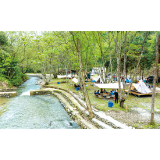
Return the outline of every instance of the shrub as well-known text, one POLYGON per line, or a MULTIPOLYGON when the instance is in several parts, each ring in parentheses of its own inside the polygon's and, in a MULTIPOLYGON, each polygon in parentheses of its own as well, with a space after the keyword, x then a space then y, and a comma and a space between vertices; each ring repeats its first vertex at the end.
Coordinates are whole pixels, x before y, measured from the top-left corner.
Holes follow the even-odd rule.
POLYGON ((45 82, 45 85, 49 85, 49 82, 45 82))
POLYGON ((27 75, 22 73, 21 76, 22 80, 25 81, 29 79, 27 75))
POLYGON ((18 86, 22 84, 23 82, 21 78, 15 78, 17 79, 12 79, 11 82, 14 86, 18 86))

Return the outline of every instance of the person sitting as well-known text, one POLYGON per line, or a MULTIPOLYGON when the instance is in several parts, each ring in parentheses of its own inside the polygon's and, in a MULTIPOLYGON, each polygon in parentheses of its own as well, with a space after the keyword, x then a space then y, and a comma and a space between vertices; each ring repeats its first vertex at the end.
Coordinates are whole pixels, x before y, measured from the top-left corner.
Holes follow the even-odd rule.
POLYGON ((116 91, 112 89, 112 93, 114 94, 115 92, 116 91))
POLYGON ((107 93, 108 92, 104 89, 103 93, 107 93))
POLYGON ((103 95, 103 97, 106 97, 107 96, 107 92, 104 88, 103 95))
POLYGON ((115 92, 112 88, 112 91, 110 93, 111 96, 114 95, 115 92))
POLYGON ((98 95, 100 95, 99 90, 95 93, 98 95))
POLYGON ((100 93, 103 93, 103 89, 102 88, 100 93))

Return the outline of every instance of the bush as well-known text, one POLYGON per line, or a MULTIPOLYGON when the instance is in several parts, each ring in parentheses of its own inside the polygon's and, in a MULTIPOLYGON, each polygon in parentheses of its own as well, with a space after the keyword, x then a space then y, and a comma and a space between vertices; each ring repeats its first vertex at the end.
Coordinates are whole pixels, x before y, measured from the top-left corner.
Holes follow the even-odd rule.
POLYGON ((41 70, 37 70, 37 73, 41 73, 41 70))
POLYGON ((1 86, 1 82, 6 82, 7 85, 8 83, 8 86, 11 86, 11 82, 3 76, 1 77, 0 78, 0 84, 1 86))
POLYGON ((5 77, 1 76, 3 77, 0 77, 0 81, 4 81, 8 82, 8 81, 5 77))
POLYGON ((27 75, 23 74, 22 73, 21 77, 23 81, 25 81, 29 79, 27 75))
POLYGON ((30 68, 27 68, 25 72, 26 73, 34 73, 34 70, 30 68))
POLYGON ((22 84, 23 82, 21 78, 15 78, 17 79, 12 79, 11 82, 14 86, 18 86, 22 84))
POLYGON ((45 82, 45 85, 49 85, 49 82, 45 82))
POLYGON ((27 76, 23 74, 19 68, 17 68, 16 71, 15 75, 13 77, 10 81, 14 86, 18 86, 22 84, 23 83, 23 79, 27 78, 25 77, 27 76))

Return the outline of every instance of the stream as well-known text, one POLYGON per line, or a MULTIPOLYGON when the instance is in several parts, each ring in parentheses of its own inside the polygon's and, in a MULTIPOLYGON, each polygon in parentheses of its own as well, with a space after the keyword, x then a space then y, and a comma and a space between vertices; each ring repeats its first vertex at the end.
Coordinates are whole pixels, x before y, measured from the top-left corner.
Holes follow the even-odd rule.
POLYGON ((41 85, 36 85, 36 82, 40 79, 37 77, 30 77, 30 79, 25 82, 20 86, 18 87, 17 92, 18 96, 11 98, 8 99, 0 98, 0 129, 80 129, 81 127, 71 119, 58 99, 52 95, 40 95, 30 96, 30 91, 40 89, 41 85))

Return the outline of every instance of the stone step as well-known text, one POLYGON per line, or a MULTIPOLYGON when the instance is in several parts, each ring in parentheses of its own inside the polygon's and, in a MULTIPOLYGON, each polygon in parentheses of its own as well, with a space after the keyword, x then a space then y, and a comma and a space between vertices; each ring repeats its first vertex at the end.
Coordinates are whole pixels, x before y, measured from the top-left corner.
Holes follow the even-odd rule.
POLYGON ((18 88, 8 88, 4 89, 5 88, 1 89, 0 88, 0 92, 12 92, 16 90, 18 88))
MULTIPOLYGON (((72 96, 74 95, 70 96, 72 95, 65 91, 60 90, 62 91, 59 90, 60 93, 61 91, 63 97, 65 93, 65 97, 66 96, 73 101, 77 103, 76 104, 78 107, 82 112, 83 113, 87 116, 89 116, 89 114, 88 110, 87 110, 79 104, 77 98, 73 97, 72 96)), ((107 129, 114 129, 112 127, 106 124, 106 123, 99 120, 95 118, 93 118, 92 121, 94 123, 102 128, 107 129)), ((99 110, 93 109, 97 111, 99 110)))
POLYGON ((50 89, 46 90, 31 90, 30 92, 30 96, 35 95, 40 95, 51 94, 52 92, 52 90, 48 90, 50 89))
POLYGON ((70 116, 72 117, 73 115, 76 119, 76 122, 84 128, 91 129, 98 129, 97 127, 90 122, 81 117, 78 111, 74 109, 77 109, 73 107, 72 107, 68 101, 59 93, 53 92, 52 94, 58 98, 64 105, 64 109, 65 108, 67 112, 72 112, 70 116))
POLYGON ((104 129, 115 129, 110 126, 101 121, 97 120, 99 119, 94 118, 93 117, 92 122, 98 125, 98 127, 100 127, 104 129))
MULTIPOLYGON (((75 106, 79 108, 79 110, 87 116, 89 116, 89 114, 88 109, 87 111, 84 107, 83 108, 75 97, 71 96, 71 94, 67 92, 62 90, 57 90, 63 94, 61 95, 65 97, 66 95, 67 97, 67 98, 71 100, 75 105, 75 106)), ((57 92, 57 91, 56 90, 56 92, 57 92)))
POLYGON ((98 118, 102 120, 103 122, 108 123, 109 122, 110 123, 117 128, 122 129, 135 129, 130 126, 129 127, 126 125, 121 123, 109 116, 108 116, 103 112, 99 111, 97 112, 93 110, 93 112, 96 116, 98 118))

